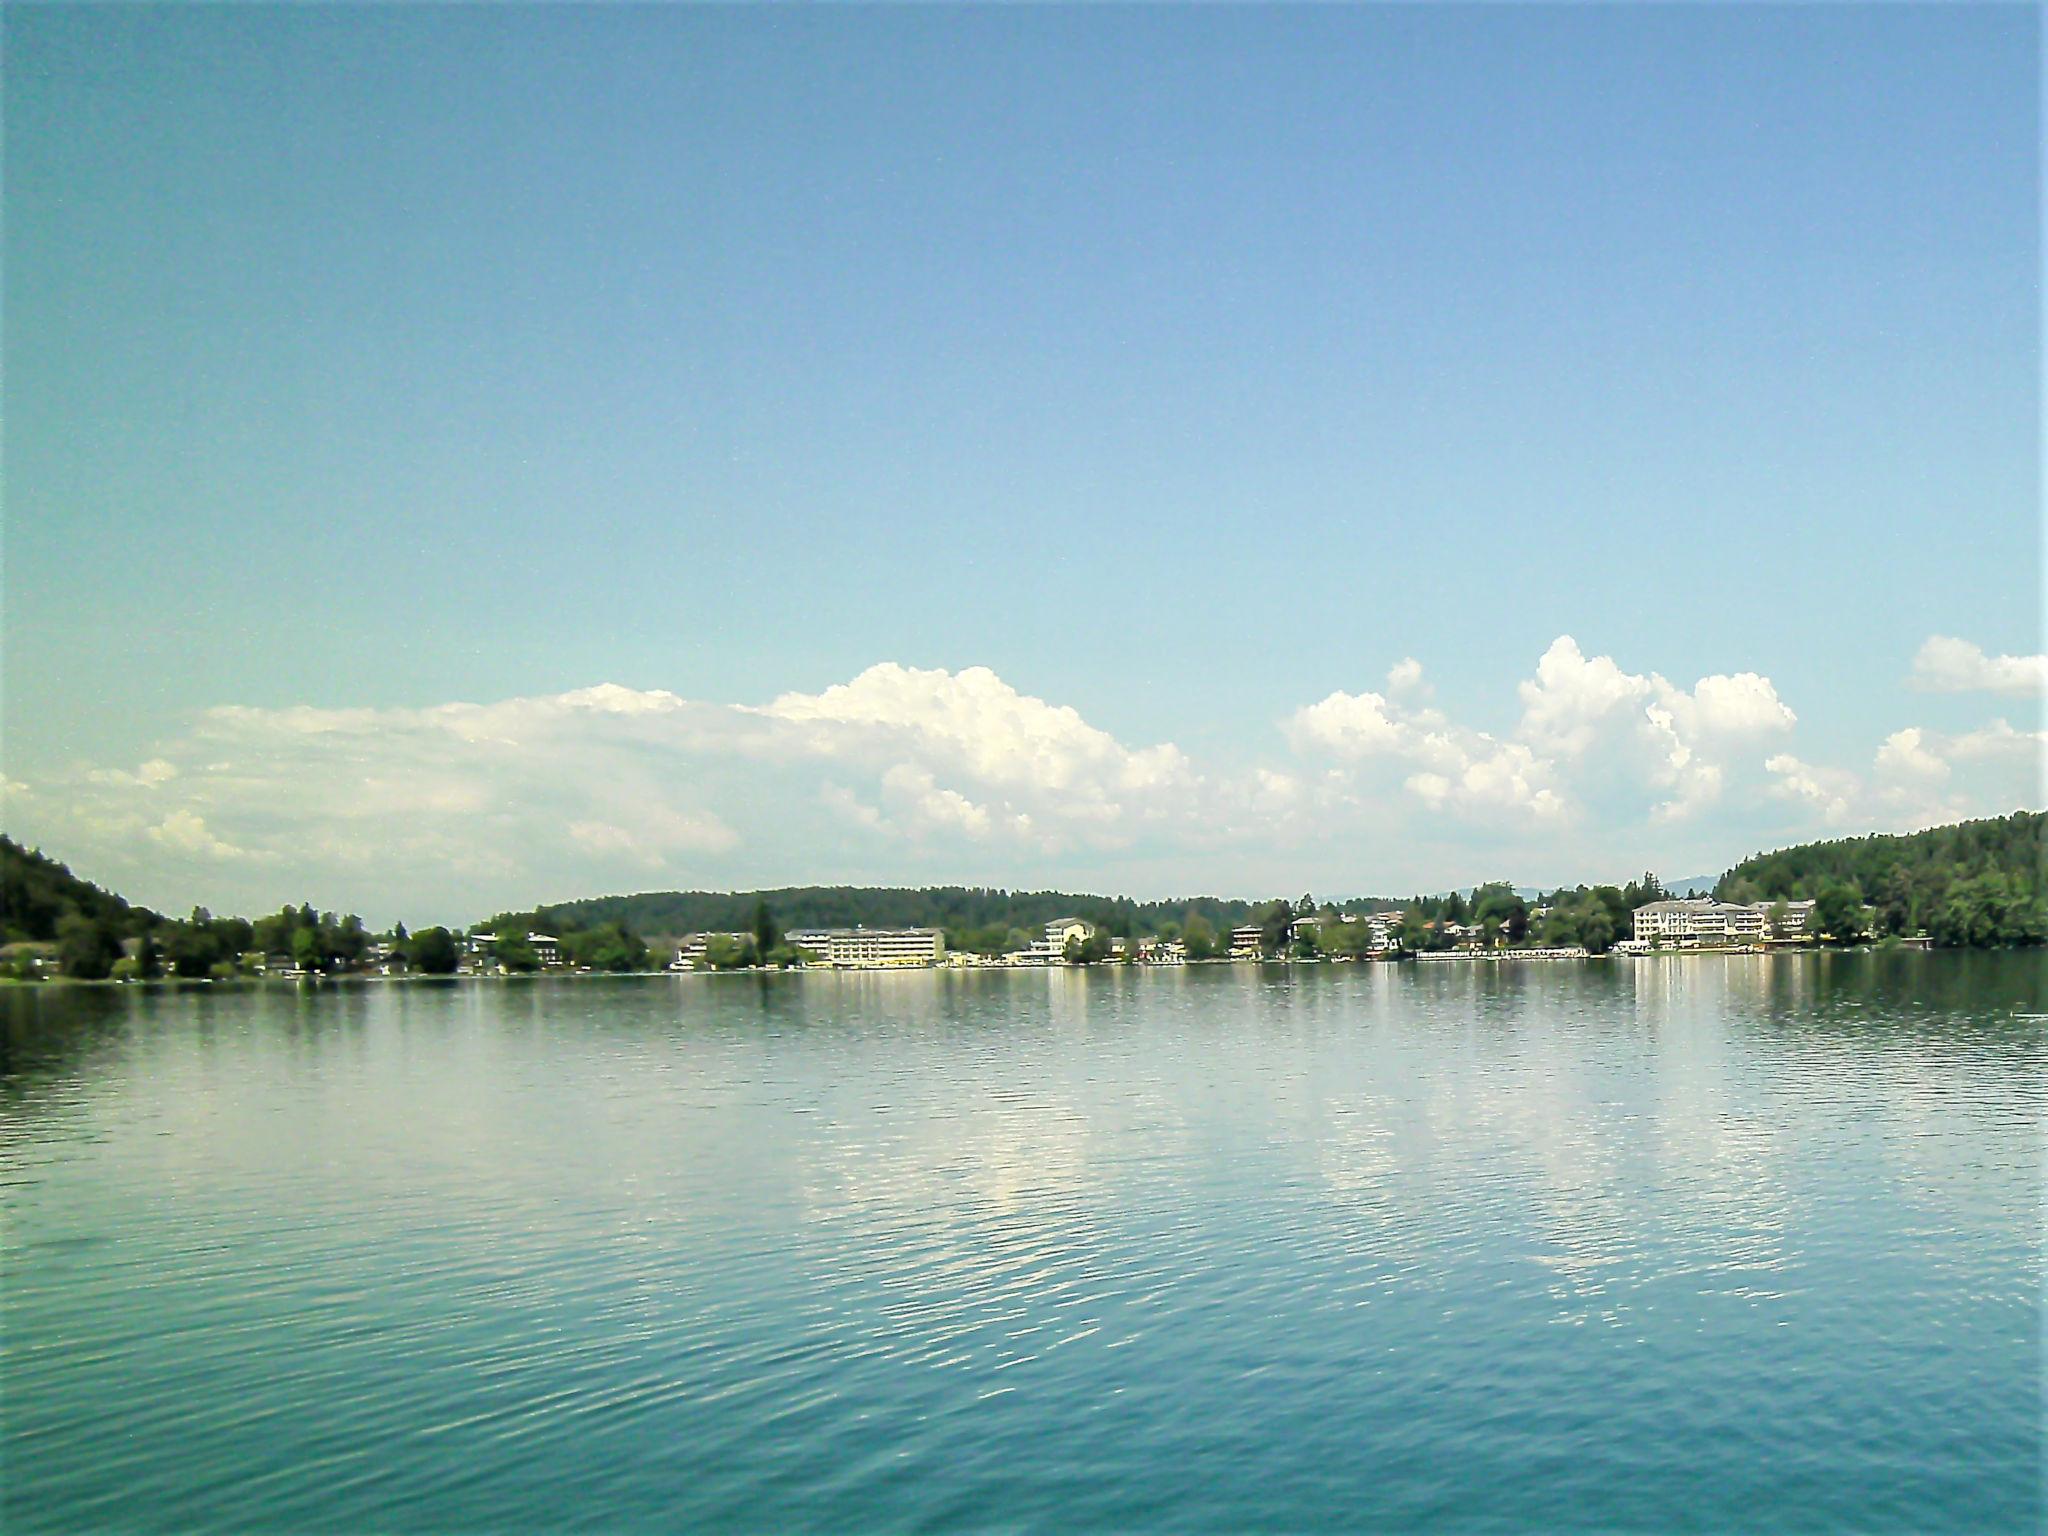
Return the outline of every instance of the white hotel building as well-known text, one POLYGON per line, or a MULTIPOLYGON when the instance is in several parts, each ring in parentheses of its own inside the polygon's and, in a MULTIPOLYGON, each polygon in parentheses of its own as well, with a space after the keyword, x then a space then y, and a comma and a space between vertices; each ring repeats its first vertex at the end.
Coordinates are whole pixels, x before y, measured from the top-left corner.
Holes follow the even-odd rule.
POLYGON ((944 956, 943 932, 935 928, 857 928, 821 930, 794 930, 785 935, 787 942, 814 956, 820 964, 843 968, 880 968, 936 965, 944 956))
MULTIPOLYGON (((1771 916, 1776 903, 1736 904, 1709 898, 1655 901, 1636 909, 1633 918, 1633 938, 1642 942, 1666 941, 1680 943, 1756 943, 1773 936, 1771 916)), ((1803 932, 1812 901, 1786 902, 1782 937, 1803 932)))

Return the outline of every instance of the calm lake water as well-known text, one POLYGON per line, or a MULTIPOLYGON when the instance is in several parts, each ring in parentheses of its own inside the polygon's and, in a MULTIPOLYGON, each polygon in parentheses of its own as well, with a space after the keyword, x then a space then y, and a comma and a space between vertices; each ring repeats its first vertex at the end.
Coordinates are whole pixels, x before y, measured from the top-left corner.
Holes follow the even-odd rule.
POLYGON ((711 1529, 2038 1530, 2043 1522, 2043 1120, 2048 1101, 2048 966, 2039 955, 1866 955, 1478 966, 1438 965, 376 984, 324 989, 11 989, 0 1078, 0 1172, 5 1188, 3 1524, 9 1529, 711 1529))

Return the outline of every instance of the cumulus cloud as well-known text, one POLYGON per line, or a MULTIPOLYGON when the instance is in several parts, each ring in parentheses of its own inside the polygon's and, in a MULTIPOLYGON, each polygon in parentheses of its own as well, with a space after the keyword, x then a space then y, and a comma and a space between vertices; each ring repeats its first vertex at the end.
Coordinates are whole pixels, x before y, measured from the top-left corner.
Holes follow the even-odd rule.
MULTIPOLYGON (((1609 656, 1587 656, 1570 635, 1558 637, 1538 660, 1534 676, 1517 685, 1521 714, 1511 741, 1455 724, 1434 708, 1408 706, 1385 694, 1336 692, 1290 716, 1283 728, 1296 751, 1358 765, 1373 759, 1404 760, 1414 768, 1403 781, 1406 791, 1431 808, 1475 813, 1511 812, 1549 819, 1565 816, 1574 806, 1569 780, 1576 780, 1611 807, 1621 786, 1631 784, 1656 798, 1648 812, 1657 820, 1680 820, 1713 803, 1723 790, 1728 754, 1756 737, 1789 731, 1797 720, 1768 679, 1754 673, 1707 676, 1685 690, 1656 673, 1630 673, 1609 656)), ((1389 676, 1390 694, 1420 682, 1420 665, 1404 660, 1389 676)))
POLYGON ((1282 727, 1298 750, 1321 750, 1340 759, 1357 759, 1406 751, 1411 737, 1411 726, 1391 713, 1388 698, 1376 692, 1353 694, 1338 691, 1296 712, 1282 727))
POLYGON ((1817 810, 1828 826, 1840 826, 1850 819, 1862 794, 1862 785, 1854 773, 1808 764, 1790 753, 1780 753, 1767 758, 1764 766, 1775 778, 1770 792, 1782 799, 1803 803, 1817 810))
POLYGON ((1771 757, 1765 767, 1774 776, 1770 793, 1782 800, 1813 807, 1830 827, 1922 827, 2042 803, 2048 796, 2042 777, 2043 752, 2048 748, 2048 733, 2018 730, 2001 718, 1978 730, 1952 736, 1923 727, 1907 727, 1889 734, 1876 750, 1867 773, 1813 765, 1785 753, 1771 757))
MULTIPOLYGON (((410 709, 219 706, 126 765, 91 764, 6 785, 9 825, 145 901, 255 909, 290 898, 432 921, 610 890, 831 880, 996 880, 1228 888, 1319 859, 1349 869, 1364 848, 1400 848, 1400 881, 1448 847, 1495 873, 1506 851, 1566 874, 1611 848, 1630 861, 1682 823, 1701 858, 1827 827, 1909 825, 2040 802, 2043 736, 1999 720, 1959 735, 1911 726, 1890 733, 1860 771, 1826 766, 1785 741, 1797 719, 1768 678, 1753 672, 1707 675, 1686 688, 1558 637, 1510 692, 1505 730, 1479 729, 1438 708, 1413 657, 1394 664, 1381 688, 1334 692, 1285 716, 1272 752, 1201 768, 1171 742, 1128 743, 1066 706, 1026 694, 984 667, 952 671, 881 663, 826 689, 732 707, 608 683, 562 693, 410 709)), ((1367 889, 1377 860, 1344 877, 1367 889)))
POLYGON ((1930 748, 1928 733, 1919 728, 1907 728, 1891 734, 1878 750, 1874 769, 1880 775, 1897 779, 1936 782, 1948 778, 1952 771, 1946 759, 1930 748))
POLYGON ((95 767, 22 791, 26 822, 112 879, 136 870, 198 882, 206 870, 238 862, 251 876, 217 899, 284 899, 268 878, 331 891, 399 887, 482 905, 520 903, 595 890, 745 878, 761 859, 791 860, 796 846, 813 874, 864 838, 881 847, 974 846, 1036 855, 1078 848, 1125 848, 1149 830, 1188 822, 1206 787, 1174 745, 1127 746, 1074 711, 1021 693, 982 667, 955 673, 883 664, 816 695, 786 694, 761 707, 726 707, 609 683, 553 695, 415 709, 213 708, 135 769, 95 767))
POLYGON ((2018 696, 2038 696, 2048 692, 2048 654, 1988 656, 1978 644, 1953 637, 1937 635, 1927 639, 1915 655, 1908 681, 1911 686, 1925 691, 1948 692, 1992 692, 2018 696))
POLYGON ((208 828, 203 818, 188 810, 180 809, 171 812, 160 822, 145 829, 146 835, 155 845, 179 853, 199 855, 209 859, 236 859, 248 856, 245 851, 215 836, 208 828))
POLYGON ((1079 796, 1098 805, 1187 787, 1193 776, 1186 758, 1170 743, 1134 750, 1086 722, 1074 709, 1020 693, 985 666, 954 672, 882 663, 818 694, 787 693, 753 713, 800 727, 805 740, 825 755, 904 752, 946 764, 985 784, 1079 796))

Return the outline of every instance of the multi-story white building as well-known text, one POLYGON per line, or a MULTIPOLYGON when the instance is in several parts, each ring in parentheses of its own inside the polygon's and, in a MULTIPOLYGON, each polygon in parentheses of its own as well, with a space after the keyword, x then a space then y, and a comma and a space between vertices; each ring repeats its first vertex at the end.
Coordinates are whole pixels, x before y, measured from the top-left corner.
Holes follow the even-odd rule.
POLYGON ((868 928, 790 931, 786 936, 787 941, 813 957, 814 962, 840 968, 874 968, 936 965, 945 954, 943 933, 937 928, 868 928))
POLYGON ((1258 924, 1245 924, 1232 929, 1230 934, 1229 951, 1232 956, 1257 956, 1263 952, 1263 928, 1258 924))
POLYGON ((820 964, 828 963, 832 930, 826 929, 788 930, 783 937, 787 944, 802 951, 811 963, 820 964))
POLYGON ((701 933, 686 936, 679 941, 676 954, 669 968, 673 970, 691 970, 705 960, 709 943, 715 939, 729 939, 737 942, 749 939, 751 935, 739 933, 718 934, 714 933, 701 933))
POLYGON ((1067 941, 1086 942, 1096 931, 1094 925, 1079 917, 1065 917, 1053 920, 1045 925, 1041 938, 1032 942, 1023 953, 1027 962, 1051 964, 1064 962, 1067 941))
POLYGON ((1767 933, 1776 932, 1777 936, 1788 937, 1800 935, 1805 932, 1809 915, 1814 905, 1812 900, 1769 902, 1759 903, 1759 910, 1763 912, 1767 933), (1780 904, 1785 908, 1782 922, 1773 923, 1773 915, 1780 904))
POLYGON ((1636 909, 1633 915, 1633 938, 1645 942, 1668 941, 1679 943, 1745 943, 1758 941, 1767 935, 1766 909, 1761 906, 1723 902, 1712 898, 1694 898, 1654 901, 1636 909))

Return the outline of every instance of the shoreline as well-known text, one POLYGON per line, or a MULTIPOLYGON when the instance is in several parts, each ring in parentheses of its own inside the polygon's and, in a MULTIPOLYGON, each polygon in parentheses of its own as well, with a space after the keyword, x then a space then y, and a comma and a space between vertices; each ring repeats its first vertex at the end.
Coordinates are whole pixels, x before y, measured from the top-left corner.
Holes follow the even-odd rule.
POLYGON ((0 978, 0 989, 164 989, 290 987, 303 990, 339 986, 401 984, 503 984, 562 981, 763 976, 1093 972, 1172 972, 1197 967, 1316 969, 1341 966, 1367 967, 1457 963, 1484 965, 1635 962, 1679 958, 1751 959, 1760 957, 1945 952, 1930 943, 1909 941, 1839 946, 1711 947, 1667 948, 1639 952, 1571 953, 1517 950, 1416 952, 1397 958, 1373 959, 1217 958, 1170 963, 1126 962, 1030 965, 995 963, 914 965, 751 967, 679 970, 668 967, 633 971, 549 970, 521 973, 374 974, 370 973, 83 979, 59 975, 40 979, 0 978))

